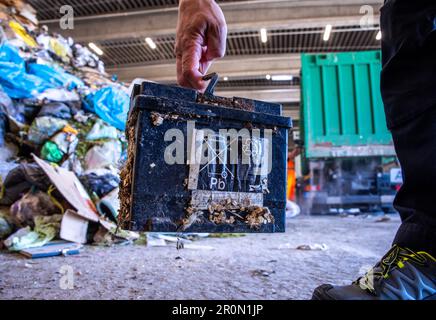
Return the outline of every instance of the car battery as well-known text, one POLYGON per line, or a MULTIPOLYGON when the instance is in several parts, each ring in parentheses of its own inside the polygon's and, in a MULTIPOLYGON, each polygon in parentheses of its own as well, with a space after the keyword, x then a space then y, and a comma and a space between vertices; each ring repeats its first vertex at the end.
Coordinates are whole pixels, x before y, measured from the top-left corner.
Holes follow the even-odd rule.
POLYGON ((228 233, 262 232, 285 232, 287 141, 292 122, 290 118, 281 116, 282 105, 240 98, 226 98, 215 96, 212 91, 218 77, 214 76, 205 94, 190 89, 147 82, 133 85, 130 108, 126 130, 126 137, 128 141, 128 157, 121 174, 119 224, 124 228, 136 231, 163 232, 187 232, 228 233))

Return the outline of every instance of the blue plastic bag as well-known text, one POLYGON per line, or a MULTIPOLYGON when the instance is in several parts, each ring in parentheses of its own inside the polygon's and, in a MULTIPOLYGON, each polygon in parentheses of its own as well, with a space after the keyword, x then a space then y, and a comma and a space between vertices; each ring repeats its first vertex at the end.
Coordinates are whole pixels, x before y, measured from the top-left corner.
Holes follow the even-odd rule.
POLYGON ((56 87, 64 87, 70 89, 70 90, 74 88, 84 86, 84 82, 80 79, 66 72, 62 69, 40 64, 32 63, 28 65, 28 72, 40 78, 49 83, 50 83, 56 87))
POLYGON ((18 99, 23 98, 31 98, 36 96, 47 89, 64 87, 70 90, 77 87, 81 87, 85 85, 82 80, 66 72, 61 67, 53 67, 41 64, 31 63, 26 67, 26 63, 24 59, 20 57, 18 50, 8 43, 3 43, 0 47, 0 84, 9 97, 18 99))
POLYGON ((87 96, 88 101, 91 100, 92 104, 91 108, 104 121, 120 130, 124 131, 127 119, 127 115, 129 110, 129 106, 130 100, 129 95, 121 89, 117 87, 105 87, 93 93, 92 98, 87 96))
POLYGON ((0 45, 0 61, 4 61, 11 62, 24 69, 25 67, 25 61, 20 56, 17 49, 11 45, 10 45, 6 42, 4 42, 4 43, 0 45))
POLYGON ((3 89, 9 97, 18 99, 23 98, 30 98, 47 89, 53 87, 53 85, 45 81, 41 78, 27 73, 24 60, 20 57, 17 49, 6 42, 0 45, 0 85, 2 85, 3 89))

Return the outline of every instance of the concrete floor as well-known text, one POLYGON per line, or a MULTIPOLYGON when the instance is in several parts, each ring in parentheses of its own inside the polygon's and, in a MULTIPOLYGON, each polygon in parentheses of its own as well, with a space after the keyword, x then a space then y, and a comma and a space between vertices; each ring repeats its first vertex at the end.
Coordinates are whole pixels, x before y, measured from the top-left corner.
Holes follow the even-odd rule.
POLYGON ((382 256, 389 247, 399 223, 399 216, 391 216, 391 221, 377 222, 378 217, 300 217, 288 221, 286 234, 272 234, 250 235, 239 238, 209 238, 196 241, 195 245, 212 246, 214 250, 186 249, 177 251, 174 245, 163 247, 147 247, 138 245, 120 246, 107 248, 88 246, 77 256, 48 258, 37 260, 26 259, 17 254, 0 252, 0 299, 244 299, 309 299, 314 288, 323 282, 346 284, 355 279, 359 272, 372 265, 382 256), (298 245, 324 243, 329 247, 327 251, 304 251, 295 249, 298 245), (65 282, 64 270, 71 271, 74 289, 60 289, 65 282))

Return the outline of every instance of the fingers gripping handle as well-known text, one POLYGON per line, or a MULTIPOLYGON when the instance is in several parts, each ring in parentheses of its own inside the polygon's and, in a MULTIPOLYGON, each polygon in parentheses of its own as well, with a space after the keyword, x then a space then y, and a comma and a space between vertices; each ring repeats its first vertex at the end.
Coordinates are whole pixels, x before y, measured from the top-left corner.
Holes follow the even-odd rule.
POLYGON ((214 72, 204 76, 203 79, 205 81, 211 80, 210 81, 206 89, 204 94, 208 96, 213 96, 214 94, 214 90, 219 78, 218 74, 214 72))

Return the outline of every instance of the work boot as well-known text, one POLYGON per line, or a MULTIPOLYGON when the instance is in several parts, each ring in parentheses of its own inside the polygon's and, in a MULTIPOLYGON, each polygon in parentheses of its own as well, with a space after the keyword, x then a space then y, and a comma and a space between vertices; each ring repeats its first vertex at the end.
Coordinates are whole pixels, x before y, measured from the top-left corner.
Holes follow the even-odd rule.
POLYGON ((436 259, 426 252, 414 252, 411 250, 394 245, 388 253, 383 257, 381 261, 364 276, 347 286, 335 286, 324 284, 314 290, 312 300, 436 300, 436 259))

